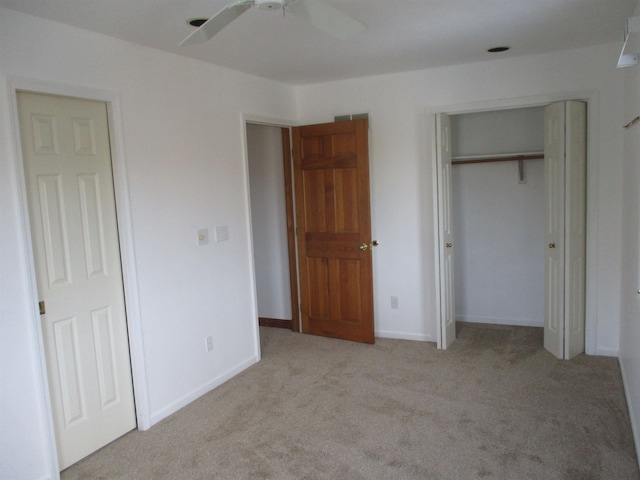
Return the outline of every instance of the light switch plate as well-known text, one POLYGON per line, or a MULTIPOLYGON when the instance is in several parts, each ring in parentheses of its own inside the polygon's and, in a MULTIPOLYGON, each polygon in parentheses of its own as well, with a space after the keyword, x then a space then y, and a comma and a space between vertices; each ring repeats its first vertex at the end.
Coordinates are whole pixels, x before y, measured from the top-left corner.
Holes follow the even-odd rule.
POLYGON ((209 230, 206 228, 202 229, 197 230, 197 241, 199 246, 207 245, 209 242, 209 230))
POLYGON ((224 225, 225 226, 216 226, 215 229, 215 241, 218 242, 225 241, 229 240, 229 231, 228 226, 224 225))

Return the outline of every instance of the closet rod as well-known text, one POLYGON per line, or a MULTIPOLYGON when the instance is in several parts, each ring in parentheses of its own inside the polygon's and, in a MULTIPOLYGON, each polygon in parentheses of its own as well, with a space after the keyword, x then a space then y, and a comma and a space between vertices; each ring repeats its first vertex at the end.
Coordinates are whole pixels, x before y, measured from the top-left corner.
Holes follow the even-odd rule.
POLYGON ((496 162, 514 161, 533 160, 544 159, 544 153, 534 153, 532 154, 521 154, 504 156, 482 157, 457 157, 452 159, 452 164, 456 165, 465 164, 496 162))

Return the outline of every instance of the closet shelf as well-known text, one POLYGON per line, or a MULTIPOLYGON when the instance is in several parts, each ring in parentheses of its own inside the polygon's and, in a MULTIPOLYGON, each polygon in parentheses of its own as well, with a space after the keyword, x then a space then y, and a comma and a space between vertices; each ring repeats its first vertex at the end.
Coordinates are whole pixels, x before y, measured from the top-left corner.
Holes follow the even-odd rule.
POLYGON ((461 156, 452 158, 452 164, 456 165, 465 164, 499 162, 514 161, 535 160, 544 159, 544 152, 530 152, 526 153, 521 153, 513 154, 515 153, 494 155, 470 156, 461 156))

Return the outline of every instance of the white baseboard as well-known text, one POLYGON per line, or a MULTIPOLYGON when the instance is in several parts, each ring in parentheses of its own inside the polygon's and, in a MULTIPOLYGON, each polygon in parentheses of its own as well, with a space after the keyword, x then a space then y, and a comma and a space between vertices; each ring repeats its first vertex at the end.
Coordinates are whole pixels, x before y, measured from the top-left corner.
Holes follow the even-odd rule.
POLYGON ((603 348, 598 347, 596 350, 595 355, 598 356, 617 357, 619 356, 619 352, 617 349, 603 348))
POLYGON ((151 426, 152 426, 186 406, 203 395, 209 392, 227 381, 247 368, 259 361, 259 357, 253 356, 244 361, 203 385, 151 415, 151 426))
POLYGON ((375 335, 377 337, 384 338, 397 339, 418 341, 429 342, 436 342, 436 340, 433 336, 426 334, 418 334, 402 332, 380 331, 376 330, 375 335))
POLYGON ((627 384, 627 377, 624 363, 623 358, 620 357, 618 360, 619 362, 625 395, 633 434, 636 450, 638 464, 640 467, 640 430, 639 432, 640 425, 637 424, 636 419, 636 412, 634 411, 634 405, 630 396, 630 390, 627 384))
POLYGON ((544 319, 524 319, 504 318, 484 316, 474 315, 456 315, 456 321, 472 323, 489 324, 532 327, 544 327, 544 319))

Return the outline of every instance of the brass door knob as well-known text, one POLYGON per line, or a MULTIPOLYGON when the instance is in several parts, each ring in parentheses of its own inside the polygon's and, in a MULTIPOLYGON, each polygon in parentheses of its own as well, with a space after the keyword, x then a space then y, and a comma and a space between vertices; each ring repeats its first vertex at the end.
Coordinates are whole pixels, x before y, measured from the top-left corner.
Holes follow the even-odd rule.
POLYGON ((552 249, 556 248, 556 247, 555 243, 549 243, 549 245, 548 245, 550 249, 552 249))
POLYGON ((362 243, 359 247, 359 248, 361 251, 365 251, 368 250, 369 246, 367 243, 362 243))
POLYGON ((452 243, 446 243, 446 248, 452 248, 452 243))

